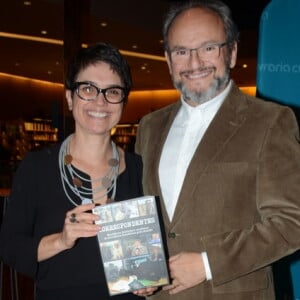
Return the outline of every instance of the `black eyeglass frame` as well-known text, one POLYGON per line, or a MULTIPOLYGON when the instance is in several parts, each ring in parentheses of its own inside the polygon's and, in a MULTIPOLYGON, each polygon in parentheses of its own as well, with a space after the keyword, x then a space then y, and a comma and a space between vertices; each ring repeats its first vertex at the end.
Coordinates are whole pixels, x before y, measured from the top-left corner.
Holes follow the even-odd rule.
POLYGON ((128 93, 126 88, 122 87, 117 85, 108 87, 103 89, 96 86, 95 84, 88 81, 81 81, 79 82, 75 82, 73 85, 73 91, 75 91, 78 97, 83 100, 86 101, 93 101, 97 98, 100 93, 103 94, 105 101, 106 101, 111 104, 117 104, 121 103, 125 101, 128 93), (91 86, 95 88, 97 92, 97 95, 92 99, 86 99, 79 95, 79 86, 81 85, 87 85, 91 86), (123 91, 124 96, 123 97, 120 101, 116 102, 112 102, 107 99, 106 92, 111 89, 114 89, 117 88, 123 91))

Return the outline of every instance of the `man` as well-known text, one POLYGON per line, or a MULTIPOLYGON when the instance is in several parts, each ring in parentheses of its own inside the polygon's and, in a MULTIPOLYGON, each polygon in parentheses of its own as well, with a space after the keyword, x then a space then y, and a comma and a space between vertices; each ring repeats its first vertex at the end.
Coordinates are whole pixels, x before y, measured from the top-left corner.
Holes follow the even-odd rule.
POLYGON ((199 1, 191 3, 183 2, 169 11, 164 26, 165 54, 174 85, 181 93, 180 101, 148 115, 141 120, 135 150, 142 155, 144 166, 144 193, 160 196, 170 258, 169 263, 172 282, 162 290, 155 293, 151 299, 194 300, 246 300, 275 299, 271 263, 299 249, 300 241, 300 153, 298 127, 291 109, 243 94, 230 78, 230 69, 236 65, 238 32, 232 20, 229 8, 219 1, 199 1))

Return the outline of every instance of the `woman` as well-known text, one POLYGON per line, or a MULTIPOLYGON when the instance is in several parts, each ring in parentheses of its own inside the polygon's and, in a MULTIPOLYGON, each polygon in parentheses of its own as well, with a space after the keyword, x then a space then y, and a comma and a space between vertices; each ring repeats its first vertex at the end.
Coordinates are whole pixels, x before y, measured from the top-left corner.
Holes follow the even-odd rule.
MULTIPOLYGON (((71 63, 68 70, 66 80, 66 96, 68 107, 72 111, 75 122, 75 131, 60 145, 53 146, 37 152, 29 153, 22 162, 15 176, 9 205, 2 227, 0 239, 1 259, 18 271, 36 278, 36 300, 78 299, 109 299, 96 236, 100 228, 95 222, 99 218, 91 212, 95 205, 137 197, 142 195, 141 177, 142 165, 140 157, 131 153, 125 152, 114 144, 111 139, 110 131, 119 121, 131 87, 130 70, 125 60, 115 48, 107 44, 100 43, 85 49, 82 49, 71 63)), ((114 299, 132 300, 140 297, 130 293, 114 297, 114 299)), ((145 290, 134 293, 141 295, 145 290)))

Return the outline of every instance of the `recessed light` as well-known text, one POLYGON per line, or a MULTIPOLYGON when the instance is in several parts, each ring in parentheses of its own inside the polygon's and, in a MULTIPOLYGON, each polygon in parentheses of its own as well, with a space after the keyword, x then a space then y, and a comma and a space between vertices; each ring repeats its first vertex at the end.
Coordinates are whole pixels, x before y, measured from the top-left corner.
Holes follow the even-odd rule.
POLYGON ((243 64, 242 67, 243 68, 247 68, 249 66, 247 64, 243 64))
POLYGON ((102 27, 106 27, 108 24, 105 22, 101 22, 100 25, 102 27))
POLYGON ((42 29, 41 34, 46 35, 47 33, 47 31, 45 30, 43 30, 42 29))
POLYGON ((31 1, 25 1, 22 3, 26 6, 30 6, 32 4, 31 1))
POLYGON ((137 49, 139 47, 136 45, 132 45, 132 47, 133 49, 137 49))

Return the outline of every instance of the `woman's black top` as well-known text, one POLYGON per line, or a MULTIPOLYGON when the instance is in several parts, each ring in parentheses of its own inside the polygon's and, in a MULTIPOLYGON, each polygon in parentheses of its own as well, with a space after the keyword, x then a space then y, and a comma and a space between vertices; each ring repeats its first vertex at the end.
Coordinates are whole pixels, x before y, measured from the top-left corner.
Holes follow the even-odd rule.
MULTIPOLYGON (((98 244, 96 237, 79 239, 73 248, 62 252, 42 262, 37 263, 37 248, 42 237, 54 233, 61 232, 67 211, 73 209, 74 205, 68 200, 63 189, 58 163, 59 145, 58 145, 35 152, 28 153, 21 163, 15 175, 9 203, 1 228, 0 243, 0 258, 19 272, 35 278, 36 282, 37 300, 82 299, 95 300, 106 299, 125 300, 142 299, 131 293, 109 297, 105 281, 105 277, 98 244)), ((117 177, 117 191, 115 201, 119 201, 144 195, 142 189, 142 162, 140 156, 125 151, 126 170, 117 177)))

